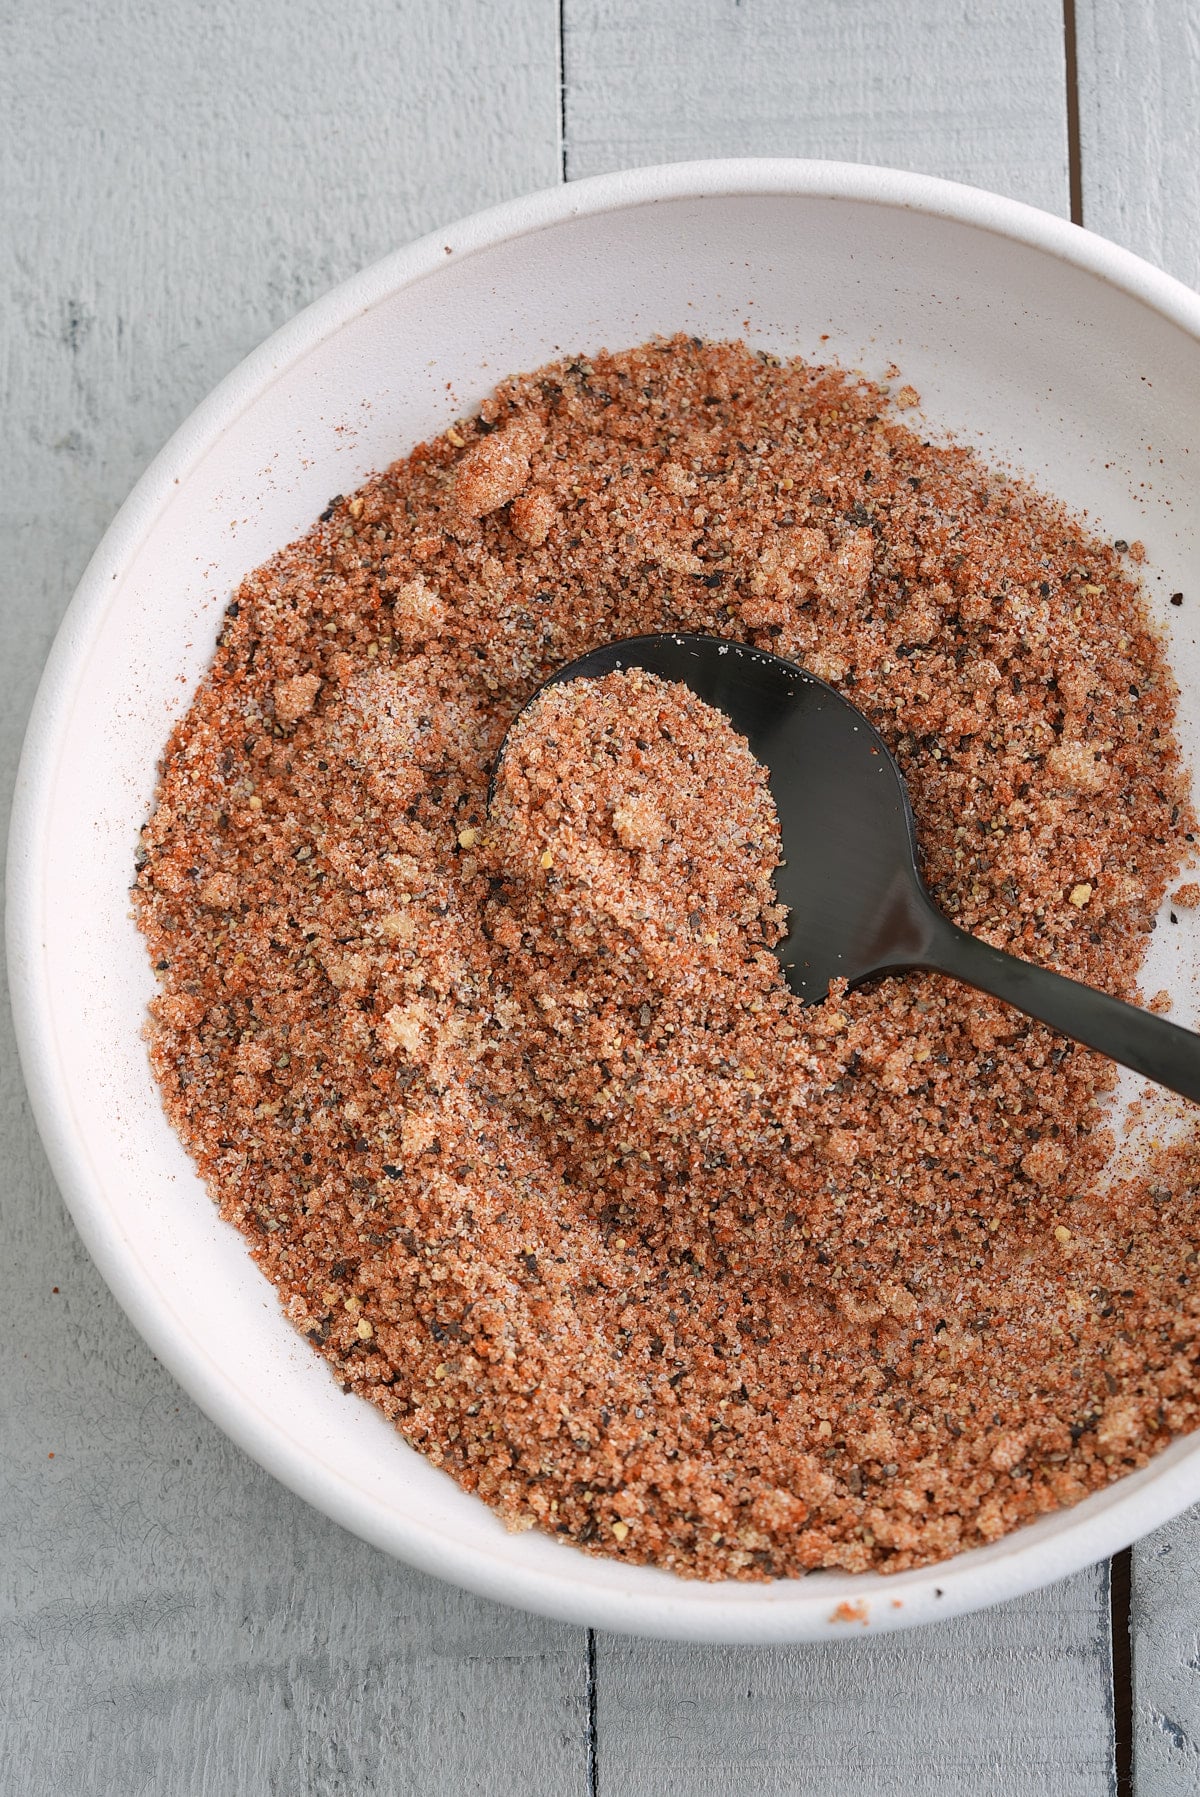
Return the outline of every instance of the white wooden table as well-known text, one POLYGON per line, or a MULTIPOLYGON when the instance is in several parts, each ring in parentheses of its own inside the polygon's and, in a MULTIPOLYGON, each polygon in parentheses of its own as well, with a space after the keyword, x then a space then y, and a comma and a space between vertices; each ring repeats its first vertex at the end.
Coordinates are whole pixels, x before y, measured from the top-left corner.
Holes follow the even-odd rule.
MULTIPOLYGON (((0 754, 11 771, 46 647, 92 546, 151 453, 231 365, 304 302, 410 236, 517 192, 616 167, 714 154, 816 155, 900 165, 990 187, 1081 220, 1200 285, 1200 0, 1065 0, 992 0, 233 0, 0 0, 0 654, 5 673, 0 754)), ((232 1448, 176 1388, 124 1320, 80 1247, 50 1179, 29 1118, 5 1017, 0 1073, 0 1792, 28 1797, 221 1797, 235 1793, 690 1797, 783 1794, 1082 1797, 1135 1789, 1139 1797, 1200 1792, 1200 1519, 1187 1517, 1120 1557, 1020 1603, 923 1632, 817 1650, 686 1649, 596 1635, 506 1611, 395 1565, 301 1504, 232 1448)))

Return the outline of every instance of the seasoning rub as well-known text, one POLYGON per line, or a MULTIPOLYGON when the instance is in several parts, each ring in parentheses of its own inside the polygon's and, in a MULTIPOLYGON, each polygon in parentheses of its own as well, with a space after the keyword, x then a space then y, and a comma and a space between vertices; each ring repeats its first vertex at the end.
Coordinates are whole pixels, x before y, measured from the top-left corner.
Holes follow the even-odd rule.
POLYGON ((166 747, 158 797, 138 855, 136 908, 159 979, 149 1046, 169 1115, 218 1203, 343 1387, 375 1402, 419 1450, 521 1527, 694 1576, 778 1577, 822 1566, 896 1569, 938 1559, 1103 1486, 1197 1423, 1197 1138, 1121 1172, 1102 1110, 1112 1067, 998 1003, 933 975, 897 976, 803 1010, 784 986, 769 946, 784 925, 769 882, 779 838, 761 772, 732 730, 684 690, 629 676, 540 705, 515 738, 490 820, 487 777, 507 724, 545 674, 613 637, 687 627, 771 647, 849 691, 897 755, 914 803, 931 891, 960 924, 1001 946, 1130 997, 1156 908, 1184 865, 1193 824, 1173 729, 1175 689, 1144 610, 1136 559, 1021 482, 913 429, 916 398, 840 372, 683 337, 549 367, 505 383, 478 413, 331 505, 308 535, 244 581, 228 610, 212 667, 166 747))

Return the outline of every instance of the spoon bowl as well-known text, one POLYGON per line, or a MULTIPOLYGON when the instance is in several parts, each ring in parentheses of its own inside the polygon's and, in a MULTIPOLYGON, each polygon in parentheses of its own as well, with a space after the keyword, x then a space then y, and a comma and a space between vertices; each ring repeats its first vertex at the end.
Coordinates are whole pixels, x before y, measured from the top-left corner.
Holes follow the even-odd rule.
POLYGON ((630 638, 605 645, 562 667, 540 689, 637 667, 668 681, 682 683, 728 718, 766 769, 779 818, 785 857, 775 873, 776 892, 789 911, 789 931, 775 949, 792 990, 806 1003, 823 1002, 834 979, 853 985, 890 969, 925 968, 950 975, 989 993, 1158 1083, 1200 1102, 1200 1035, 1105 993, 996 949, 955 926, 933 902, 921 877, 915 820, 901 772, 878 732, 850 701, 802 667, 762 649, 702 634, 679 632, 630 638))

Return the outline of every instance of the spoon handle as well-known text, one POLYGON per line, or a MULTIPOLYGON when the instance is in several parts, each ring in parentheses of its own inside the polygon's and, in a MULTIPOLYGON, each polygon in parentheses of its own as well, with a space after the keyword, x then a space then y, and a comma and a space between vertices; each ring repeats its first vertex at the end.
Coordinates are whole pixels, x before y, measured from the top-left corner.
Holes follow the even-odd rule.
POLYGON ((921 963, 985 991, 1144 1076, 1195 1101, 1200 1101, 1200 1035, 1095 989, 1001 951, 966 933, 937 913, 937 926, 921 957, 921 963))

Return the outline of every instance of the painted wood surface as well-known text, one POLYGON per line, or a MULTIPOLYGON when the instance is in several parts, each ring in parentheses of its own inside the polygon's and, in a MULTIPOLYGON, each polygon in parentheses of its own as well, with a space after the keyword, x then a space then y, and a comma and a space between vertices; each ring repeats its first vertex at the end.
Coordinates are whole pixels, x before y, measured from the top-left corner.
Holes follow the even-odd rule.
POLYGON ((1133 250, 1193 286, 1200 286, 1200 6, 1193 0, 1076 0, 1083 223, 1133 250))
POLYGON ((459 1797, 471 1791, 583 1797, 587 1790, 587 1634, 489 1604, 389 1560, 293 1497, 235 1449, 198 1413, 133 1335, 75 1246, 31 1216, 39 1243, 24 1263, 35 1287, 25 1307, 26 1333, 5 1344, 21 1371, 8 1385, 3 1446, 5 1525, 0 1557, 0 1786, 6 1797, 341 1797, 459 1797))
POLYGON ((920 1631, 823 1647, 761 1650, 667 1647, 602 1636, 597 1649, 598 1789, 625 1797, 925 1797, 1097 1797, 1111 1790, 1107 1567, 1098 1567, 1047 1591, 984 1613, 920 1631))
MULTIPOLYGON (((6 674, 0 726, 5 801, 32 689, 62 609, 98 537, 148 457, 244 352, 330 284, 414 235, 475 208, 560 178, 557 0, 506 0, 503 6, 360 0, 346 9, 302 1, 87 5, 0 5, 0 654, 6 674)), ((304 1797, 531 1792, 556 1797, 587 1791, 587 1635, 481 1602, 385 1559, 295 1499, 227 1443, 176 1388, 124 1320, 81 1249, 53 1188, 27 1112, 4 1013, 0 1046, 0 1784, 4 1797, 304 1797)))
MULTIPOLYGON (((559 94, 559 0, 358 0, 345 10, 282 0, 124 0, 105 8, 0 1, 0 531, 0 646, 9 679, 0 724, 4 802, 28 703, 56 622, 92 546, 147 458, 236 359, 313 295, 418 231, 561 174, 560 98, 568 174, 711 154, 818 154, 926 169, 1068 211, 1068 145, 1062 9, 1052 0, 803 0, 563 0, 564 93, 559 94)), ((1112 1790, 1107 1571, 1101 1567, 1024 1601, 940 1628, 827 1650, 698 1650, 598 1637, 512 1614, 394 1565, 291 1497, 223 1440, 159 1368, 108 1297, 60 1208, 27 1115, 6 1017, 0 1031, 0 1791, 51 1797, 88 1793, 569 1793, 972 1797, 1112 1790)), ((1197 11, 1191 0, 1077 0, 1084 219, 1190 280, 1200 279, 1197 11)), ((1133 1584, 1138 1797, 1168 1797, 1200 1787, 1199 1523, 1189 1518, 1137 1550, 1133 1584)))
MULTIPOLYGON (((1193 0, 1145 0, 1133 7, 1124 0, 1076 0, 1083 222, 1194 286, 1200 286, 1200 9, 1193 0)), ((1193 1797, 1200 1788, 1200 1510, 1194 1510, 1136 1545, 1132 1557, 1130 1622, 1133 1687, 1133 1769, 1136 1797, 1193 1797)))
POLYGON ((1133 1685, 1133 1760, 1135 1797, 1194 1797, 1200 1789, 1200 1511, 1194 1510, 1136 1544, 1133 1553, 1130 1617, 1133 1685))
POLYGON ((1062 9, 1056 0, 852 0, 639 0, 564 0, 567 173, 574 178, 619 167, 716 155, 812 156, 891 165, 976 184, 1061 213, 1069 210, 1067 117, 1062 9))
MULTIPOLYGON (((756 1653, 662 1647, 600 1636, 596 1657, 599 1788, 639 1797, 767 1792, 862 1793, 1107 1793, 1112 1783, 1112 1743, 1107 1570, 1101 1567, 1017 1605, 881 1643, 756 1653)), ((907 8, 882 0, 851 6, 766 0, 651 0, 637 9, 636 26, 619 0, 565 0, 567 174, 709 154, 815 155, 893 164, 990 187, 1064 214, 1069 211, 1067 108, 1062 12, 1035 0, 986 8, 928 0, 907 8)))

